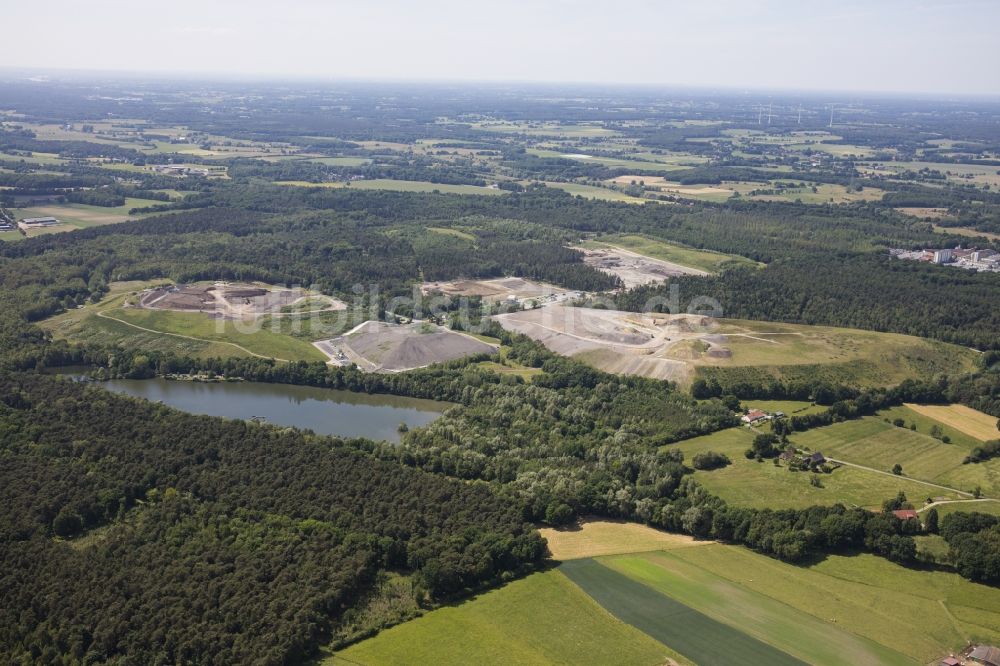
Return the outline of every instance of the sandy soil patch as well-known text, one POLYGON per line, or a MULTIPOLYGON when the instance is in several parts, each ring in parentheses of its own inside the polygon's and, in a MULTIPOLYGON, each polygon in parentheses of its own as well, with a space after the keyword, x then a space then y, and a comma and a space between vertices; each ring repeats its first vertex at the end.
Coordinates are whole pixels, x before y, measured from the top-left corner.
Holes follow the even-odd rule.
POLYGON ((1000 431, 997 427, 998 418, 992 416, 960 404, 942 405, 924 405, 905 403, 906 407, 923 415, 938 421, 963 433, 982 441, 1000 439, 1000 431))
POLYGON ((217 283, 213 285, 168 285, 147 290, 141 293, 138 303, 139 307, 150 309, 203 312, 212 316, 230 319, 251 319, 267 315, 275 317, 292 316, 304 316, 312 313, 346 309, 346 304, 335 298, 298 288, 287 289, 258 284, 241 284, 217 283))
POLYGON ((708 338, 703 344, 705 352, 724 353, 723 338, 712 338, 712 332, 717 325, 714 319, 702 315, 642 313, 572 307, 556 304, 546 307, 500 315, 495 318, 504 328, 525 334, 557 353, 573 357, 605 371, 623 374, 634 374, 661 379, 683 380, 691 371, 690 364, 672 357, 669 352, 672 346, 683 341, 708 338))
POLYGON ((905 214, 922 218, 929 218, 938 219, 950 217, 947 209, 943 208, 911 207, 897 207, 896 210, 905 214))
POLYGON ((394 325, 383 322, 369 321, 356 327, 344 335, 332 339, 318 341, 313 344, 330 358, 330 363, 340 365, 353 363, 363 370, 374 372, 400 372, 481 353, 494 353, 497 347, 466 334, 453 331, 444 327, 421 322, 404 325, 394 325))
POLYGON ((437 293, 453 296, 479 296, 491 301, 508 299, 539 298, 562 293, 566 290, 554 285, 532 281, 517 277, 506 277, 488 280, 459 280, 443 282, 425 282, 421 287, 422 293, 426 295, 437 293))
POLYGON ((640 524, 603 520, 589 520, 585 519, 574 525, 564 528, 541 528, 540 532, 547 541, 554 560, 568 560, 599 556, 684 548, 712 543, 708 541, 697 541, 690 536, 668 533, 640 524))
POLYGON ((591 249, 574 247, 584 254, 584 262, 595 269, 619 277, 626 289, 647 284, 665 281, 670 277, 685 275, 708 275, 707 272, 673 263, 644 256, 624 249, 611 247, 591 249))

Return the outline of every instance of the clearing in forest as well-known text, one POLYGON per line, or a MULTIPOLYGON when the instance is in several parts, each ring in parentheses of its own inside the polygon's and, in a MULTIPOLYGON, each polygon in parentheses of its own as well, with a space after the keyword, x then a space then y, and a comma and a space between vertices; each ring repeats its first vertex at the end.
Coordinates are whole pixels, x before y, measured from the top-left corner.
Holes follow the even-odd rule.
POLYGON ((555 560, 568 560, 598 556, 672 549, 703 545, 710 542, 696 540, 689 536, 662 531, 642 524, 620 521, 583 519, 572 525, 559 528, 544 527, 540 529, 541 535, 547 539, 549 550, 555 560))
POLYGON ((602 272, 618 277, 627 290, 641 285, 662 282, 671 277, 686 275, 707 275, 706 271, 663 260, 655 259, 621 248, 608 246, 591 248, 583 247, 574 248, 583 252, 585 264, 602 272))
POLYGON ((421 286, 421 292, 426 295, 438 293, 455 297, 467 297, 478 296, 487 301, 495 301, 529 299, 539 299, 568 294, 567 290, 551 284, 533 281, 517 277, 504 277, 484 280, 466 279, 447 281, 424 282, 421 286))

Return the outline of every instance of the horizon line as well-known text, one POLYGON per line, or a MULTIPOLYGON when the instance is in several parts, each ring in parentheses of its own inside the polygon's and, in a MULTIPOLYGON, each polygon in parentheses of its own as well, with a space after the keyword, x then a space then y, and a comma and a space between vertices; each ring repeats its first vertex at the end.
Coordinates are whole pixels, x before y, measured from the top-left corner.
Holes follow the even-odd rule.
POLYGON ((429 77, 425 78, 378 76, 299 75, 294 73, 173 70, 141 70, 59 67, 61 68, 0 65, 0 75, 13 74, 29 81, 36 77, 60 77, 82 79, 102 77, 118 78, 124 80, 144 78, 150 82, 177 80, 208 83, 309 84, 319 85, 342 84, 367 84, 384 85, 492 87, 500 86, 597 88, 622 90, 677 91, 739 95, 743 94, 820 95, 859 95, 898 98, 928 97, 936 99, 949 98, 962 98, 1000 102, 1000 92, 973 92, 912 90, 858 89, 776 87, 763 85, 739 86, 720 84, 698 84, 659 82, 587 81, 575 80, 499 78, 472 79, 468 78, 429 77))

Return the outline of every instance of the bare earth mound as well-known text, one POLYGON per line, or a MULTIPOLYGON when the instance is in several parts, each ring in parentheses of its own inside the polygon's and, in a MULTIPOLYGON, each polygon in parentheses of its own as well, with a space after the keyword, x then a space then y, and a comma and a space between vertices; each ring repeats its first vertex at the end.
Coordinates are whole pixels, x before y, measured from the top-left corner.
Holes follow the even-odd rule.
POLYGON ((479 296, 488 301, 493 301, 507 299, 525 299, 540 298, 562 294, 567 290, 550 284, 536 282, 517 277, 507 277, 488 280, 458 280, 446 282, 428 282, 423 284, 421 288, 423 294, 441 293, 450 296, 479 296))
POLYGON ((642 313, 551 305, 545 307, 499 315, 494 318, 506 329, 527 335, 557 353, 575 358, 601 370, 619 374, 632 374, 687 383, 700 368, 725 370, 749 367, 771 368, 767 371, 797 373, 796 366, 825 365, 852 373, 856 365, 872 385, 890 385, 911 376, 930 376, 946 365, 952 372, 975 368, 975 352, 953 345, 904 335, 828 327, 711 318, 703 315, 642 313))
POLYGON ((619 248, 601 248, 597 249, 573 248, 584 253, 584 263, 598 270, 618 277, 627 289, 646 284, 664 281, 670 277, 685 275, 709 275, 704 271, 661 260, 652 258, 619 248))
POLYGON ((346 334, 337 338, 314 343, 316 347, 329 356, 332 363, 341 364, 352 362, 363 370, 377 372, 396 372, 414 369, 475 354, 496 352, 496 347, 462 333, 455 332, 443 327, 420 323, 404 325, 394 325, 381 322, 370 321, 362 324, 346 334))
MULTIPOLYGON (((496 316, 496 320, 506 329, 522 333, 541 343, 554 352, 573 357, 605 371, 621 374, 633 374, 677 381, 685 379, 692 370, 687 362, 667 355, 671 346, 681 342, 706 337, 715 326, 714 319, 698 315, 674 315, 603 310, 552 305, 547 307, 496 316)), ((702 344, 707 349, 713 347, 713 343, 707 342, 702 344)))
POLYGON ((217 283, 213 285, 171 285, 148 290, 142 293, 139 300, 139 307, 149 309, 203 312, 212 316, 229 319, 251 319, 267 315, 274 316, 299 316, 316 312, 346 309, 346 304, 334 298, 299 288, 290 289, 257 284, 239 284, 217 283))

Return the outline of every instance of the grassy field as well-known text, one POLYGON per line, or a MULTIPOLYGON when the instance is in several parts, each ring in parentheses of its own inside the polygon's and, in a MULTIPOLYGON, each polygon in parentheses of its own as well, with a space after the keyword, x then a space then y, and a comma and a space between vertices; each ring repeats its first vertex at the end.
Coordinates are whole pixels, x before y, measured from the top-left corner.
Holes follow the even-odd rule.
POLYGON ((825 378, 830 382, 866 386, 889 386, 909 378, 929 379, 940 373, 974 372, 978 354, 966 348, 933 340, 898 334, 819 326, 723 319, 715 333, 726 335, 722 345, 731 351, 731 358, 717 358, 706 355, 693 359, 686 357, 679 360, 690 360, 697 365, 701 376, 717 376, 723 384, 735 380, 761 381, 769 377, 790 380, 825 378))
MULTIPOLYGON (((29 231, 29 236, 60 231, 70 231, 74 229, 124 222, 129 219, 128 211, 133 208, 144 207, 161 204, 164 202, 145 199, 127 198, 124 206, 112 207, 105 207, 71 203, 67 204, 56 204, 14 209, 15 216, 18 220, 27 218, 52 216, 63 222, 63 226, 29 231)), ((142 216, 134 216, 134 220, 142 216)))
MULTIPOLYGON (((906 477, 952 487, 969 492, 979 485, 987 496, 1000 496, 1000 465, 995 460, 972 464, 961 464, 971 447, 962 440, 946 444, 932 437, 919 424, 916 432, 884 422, 881 413, 879 417, 865 417, 795 434, 790 439, 796 446, 822 452, 825 456, 889 472, 895 464, 900 464, 906 477)), ((941 491, 928 486, 921 495, 907 495, 916 503, 928 497, 937 497, 941 491)), ((885 415, 895 419, 898 411, 889 411, 885 415)))
POLYGON ((935 425, 941 429, 943 435, 947 435, 953 444, 957 444, 970 449, 982 443, 985 439, 970 436, 961 430, 955 428, 941 420, 933 418, 915 409, 916 405, 904 405, 884 409, 877 415, 881 418, 888 418, 891 422, 898 418, 902 418, 907 428, 914 424, 918 433, 928 434, 935 425))
POLYGON ((598 124, 578 123, 534 122, 486 121, 472 124, 475 129, 505 134, 524 134, 532 136, 556 136, 568 138, 587 138, 617 136, 619 132, 603 127, 598 124))
POLYGON ((516 364, 512 365, 507 362, 503 363, 499 363, 495 361, 483 361, 476 364, 479 368, 502 375, 506 374, 519 376, 526 381, 531 381, 532 378, 542 373, 541 368, 534 368, 523 366, 516 364))
POLYGON ((324 355, 307 341, 265 328, 249 331, 249 323, 213 319, 201 313, 148 310, 121 307, 129 295, 152 284, 145 282, 113 283, 111 293, 99 304, 89 304, 83 308, 70 310, 39 323, 56 338, 77 342, 86 341, 138 349, 167 351, 201 357, 260 356, 294 361, 301 360, 316 361, 325 359, 324 355))
POLYGON ((952 234, 975 238, 982 237, 995 241, 1000 241, 1000 234, 986 232, 977 230, 972 228, 956 227, 944 227, 936 225, 933 228, 935 232, 946 234, 952 234))
POLYGON ((475 241, 476 237, 471 234, 454 228, 436 227, 427 227, 428 231, 442 235, 451 236, 469 241, 475 241))
POLYGON ((1000 516, 1000 500, 988 499, 978 501, 968 501, 940 504, 933 507, 937 510, 940 520, 946 516, 953 513, 963 512, 970 513, 974 512, 1000 516))
POLYGON ((201 313, 194 313, 150 310, 135 308, 122 308, 105 311, 103 316, 113 318, 135 326, 167 334, 172 334, 238 345, 257 355, 292 361, 302 360, 313 361, 325 361, 325 356, 309 343, 289 336, 263 329, 243 332, 250 324, 218 319, 213 319, 201 313))
MULTIPOLYGON (((973 583, 947 571, 903 567, 872 555, 830 555, 805 566, 793 566, 740 547, 706 542, 693 547, 647 542, 648 551, 570 560, 551 571, 535 574, 467 602, 435 610, 329 656, 329 664, 462 663, 570 663, 663 664, 668 657, 685 664, 926 664, 970 642, 1000 642, 1000 589, 973 583)), ((620 530, 621 523, 591 523, 601 526, 598 546, 628 548, 636 545, 633 533, 620 530)))
MULTIPOLYGON (((962 646, 970 639, 993 643, 1000 639, 1000 589, 973 583, 951 572, 905 568, 873 555, 842 556, 833 554, 809 566, 792 566, 740 547, 712 544, 703 548, 674 550, 655 557, 656 563, 680 576, 703 582, 697 595, 682 600, 694 604, 705 603, 704 612, 723 614, 746 598, 752 613, 776 612, 776 622, 790 615, 752 598, 751 592, 769 598, 789 608, 805 630, 817 618, 846 645, 858 645, 838 630, 872 641, 923 664, 962 646), (736 588, 731 595, 724 592, 726 580, 736 588), (715 578, 700 577, 698 568, 715 578)), ((770 642, 794 640, 797 635, 778 625, 759 628, 770 642)), ((753 619, 740 619, 740 626, 751 630, 753 619)), ((802 650, 813 650, 813 640, 803 641, 802 650)), ((833 663, 815 656, 806 660, 812 663, 833 663)))
POLYGON ((142 331, 117 321, 98 317, 92 305, 86 308, 71 310, 40 322, 40 326, 51 333, 57 339, 64 339, 74 342, 87 342, 104 346, 115 346, 183 355, 202 358, 229 357, 246 357, 251 355, 235 346, 217 342, 194 340, 142 331))
POLYGON ((725 264, 756 264, 751 260, 743 257, 687 247, 638 235, 614 235, 600 237, 582 244, 587 247, 596 247, 609 246, 627 250, 650 257, 710 272, 718 272, 725 264))
POLYGON ((308 160, 309 162, 332 166, 341 166, 354 167, 363 166, 371 163, 372 159, 361 157, 322 157, 320 158, 313 158, 308 160))
MULTIPOLYGON (((724 623, 701 612, 639 580, 593 559, 584 559, 565 563, 560 569, 595 600, 615 616, 674 649, 699 664, 730 664, 798 666, 805 663, 729 624, 724 623)), ((613 562, 626 563, 631 560, 616 558, 613 562)))
MULTIPOLYGON (((807 614, 766 594, 748 588, 733 580, 727 580, 698 565, 699 558, 674 557, 669 553, 651 553, 644 555, 610 557, 599 560, 607 567, 713 620, 807 663, 855 665, 864 664, 912 664, 909 658, 870 639, 855 635, 822 618, 807 614)), ((733 547, 714 546, 717 555, 721 547, 723 556, 735 555, 733 547)), ((736 657, 732 663, 770 663, 736 657)), ((743 580, 756 576, 756 569, 743 570, 743 580)), ((678 644, 667 642, 680 651, 697 660, 697 655, 685 652, 678 644)), ((694 631, 696 627, 684 626, 681 631, 694 631)), ((710 547, 705 557, 713 556, 710 547)), ((789 566, 789 576, 796 572, 789 566)))
POLYGON ((469 185, 458 185, 434 183, 422 181, 413 181, 389 179, 371 179, 354 181, 348 185, 342 182, 311 183, 304 181, 276 181, 275 184, 289 186, 312 187, 328 187, 332 188, 349 187, 353 189, 372 190, 387 190, 407 192, 435 192, 455 194, 502 195, 506 191, 492 188, 469 185))
POLYGON ((670 533, 640 524, 620 521, 596 520, 582 520, 567 527, 557 528, 544 527, 539 530, 548 543, 549 552, 555 560, 570 560, 604 555, 665 550, 703 545, 708 542, 699 542, 688 536, 670 533))
POLYGON ((749 409, 760 409, 769 413, 782 412, 788 416, 803 415, 824 411, 826 407, 805 401, 783 400, 744 400, 742 404, 749 409))
MULTIPOLYGON (((744 451, 750 447, 755 433, 747 428, 732 428, 704 436, 690 439, 666 446, 680 448, 688 464, 696 453, 710 450, 727 455, 732 463, 721 469, 694 472, 694 478, 707 489, 733 505, 763 508, 803 508, 814 505, 829 505, 837 503, 873 508, 879 507, 884 500, 895 496, 901 489, 909 497, 919 501, 929 496, 959 499, 960 495, 925 485, 904 477, 898 477, 845 466, 821 477, 822 488, 811 485, 809 473, 791 471, 783 464, 777 466, 771 461, 757 462, 744 456, 744 451)), ((801 434, 791 438, 796 444, 805 445, 801 434)), ((831 456, 825 447, 813 448, 831 456)))
POLYGON ((532 575, 458 605, 433 610, 421 617, 384 631, 374 637, 340 651, 328 659, 324 664, 607 664, 612 663, 657 666, 665 663, 667 658, 688 663, 646 634, 614 618, 560 572, 556 570, 532 575))
POLYGON ((607 188, 576 183, 569 183, 545 181, 546 186, 563 190, 577 196, 581 196, 590 199, 630 203, 641 204, 646 204, 649 200, 633 196, 614 190, 607 188))
POLYGON ((937 421, 964 434, 981 441, 1000 439, 1000 429, 998 425, 1000 419, 960 404, 944 405, 926 405, 906 404, 907 408, 929 418, 937 421))
POLYGON ((579 153, 533 148, 528 148, 527 152, 543 158, 557 158, 577 161, 589 164, 596 164, 613 168, 621 168, 639 171, 663 172, 686 169, 686 166, 657 161, 639 160, 595 156, 579 153))
POLYGON ((943 174, 951 174, 946 176, 950 182, 966 184, 989 185, 994 188, 1000 187, 1000 175, 996 166, 973 164, 960 164, 913 161, 907 162, 874 162, 858 165, 859 171, 866 173, 884 174, 890 172, 918 171, 925 168, 939 171, 943 174), (881 166, 878 171, 871 169, 875 165, 881 166))

